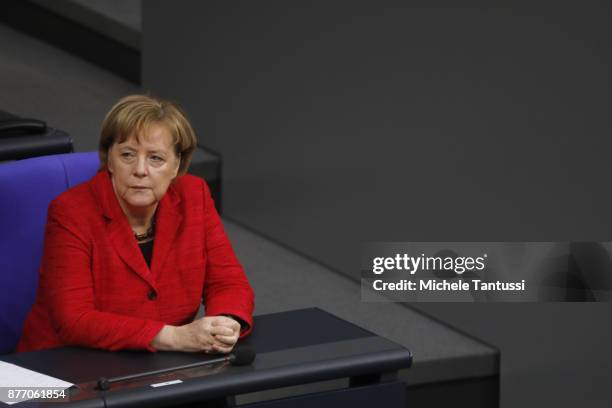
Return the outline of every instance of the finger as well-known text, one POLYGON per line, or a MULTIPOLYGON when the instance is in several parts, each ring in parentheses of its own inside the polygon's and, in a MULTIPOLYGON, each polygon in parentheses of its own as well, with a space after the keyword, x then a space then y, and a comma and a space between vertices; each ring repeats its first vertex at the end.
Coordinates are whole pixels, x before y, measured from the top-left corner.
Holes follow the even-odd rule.
POLYGON ((215 316, 211 322, 212 326, 225 326, 230 327, 234 324, 232 323, 237 323, 235 320, 229 317, 223 316, 215 316))
POLYGON ((219 327, 221 326, 226 327, 230 329, 234 332, 239 333, 241 329, 241 325, 236 321, 232 319, 229 319, 229 320, 225 322, 222 325, 221 323, 215 326, 215 327, 219 327))
POLYGON ((234 320, 233 321, 231 326, 232 328, 235 332, 240 332, 241 328, 241 327, 240 323, 234 320))
POLYGON ((215 326, 210 329, 210 333, 215 336, 220 336, 218 335, 227 336, 232 336, 235 332, 233 329, 225 326, 215 326))
POLYGON ((201 344, 202 349, 207 353, 212 353, 216 352, 216 348, 219 347, 227 347, 228 345, 222 342, 217 340, 213 337, 210 337, 210 338, 201 344))
POLYGON ((203 347, 211 347, 216 344, 219 345, 224 346, 227 344, 223 341, 221 341, 216 338, 219 337, 233 337, 232 335, 228 336, 224 336, 222 335, 218 336, 212 335, 208 335, 203 339, 201 343, 203 347))
POLYGON ((201 345, 201 350, 205 353, 212 353, 214 349, 213 346, 214 342, 211 340, 204 342, 201 345))
POLYGON ((229 322, 235 320, 231 318, 226 316, 211 316, 211 321, 216 324, 226 324, 229 322))
POLYGON ((216 352, 226 354, 231 352, 233 348, 233 346, 220 346, 216 344, 213 347, 213 352, 216 352))
POLYGON ((237 337, 235 336, 218 336, 217 335, 216 340, 219 340, 214 344, 219 344, 233 346, 237 341, 237 337))
POLYGON ((228 336, 217 336, 213 337, 214 341, 213 344, 218 344, 223 346, 236 344, 238 340, 238 336, 234 335, 228 336))

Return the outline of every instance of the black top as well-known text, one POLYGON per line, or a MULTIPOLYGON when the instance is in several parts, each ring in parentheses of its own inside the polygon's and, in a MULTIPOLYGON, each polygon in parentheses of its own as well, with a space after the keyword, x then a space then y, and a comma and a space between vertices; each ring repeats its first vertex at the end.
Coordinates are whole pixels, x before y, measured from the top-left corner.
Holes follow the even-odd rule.
POLYGON ((153 248, 154 240, 150 240, 150 241, 142 243, 139 243, 139 246, 145 260, 149 268, 151 267, 151 263, 153 251, 153 248))
MULTIPOLYGON (((138 244, 140 249, 147 264, 149 268, 151 268, 151 264, 153 249, 154 240, 150 240, 150 241, 138 244)), ((237 321, 241 325, 241 330, 245 330, 249 328, 249 325, 239 317, 232 315, 226 315, 237 321)))

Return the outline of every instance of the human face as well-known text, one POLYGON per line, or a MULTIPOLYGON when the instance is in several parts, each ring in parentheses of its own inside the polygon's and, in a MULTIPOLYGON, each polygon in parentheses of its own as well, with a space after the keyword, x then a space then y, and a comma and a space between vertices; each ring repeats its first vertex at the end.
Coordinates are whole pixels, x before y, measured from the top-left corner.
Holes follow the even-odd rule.
POLYGON ((140 212, 156 208, 157 203, 162 199, 173 179, 177 176, 180 160, 177 156, 172 141, 172 137, 166 126, 159 124, 152 124, 139 135, 133 135, 124 142, 113 144, 108 153, 108 170, 111 175, 114 190, 124 211, 131 212, 140 212))

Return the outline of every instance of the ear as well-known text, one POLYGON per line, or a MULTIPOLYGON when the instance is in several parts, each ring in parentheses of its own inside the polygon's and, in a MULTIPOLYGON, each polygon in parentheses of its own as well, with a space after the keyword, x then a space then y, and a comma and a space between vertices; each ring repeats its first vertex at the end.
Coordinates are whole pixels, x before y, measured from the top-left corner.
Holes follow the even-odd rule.
POLYGON ((181 164, 182 158, 180 154, 180 152, 177 156, 177 158, 176 165, 174 169, 174 173, 173 177, 174 179, 178 176, 178 172, 181 164))
POLYGON ((106 159, 106 167, 109 174, 112 174, 112 168, 111 164, 112 156, 111 154, 112 146, 107 150, 106 159))

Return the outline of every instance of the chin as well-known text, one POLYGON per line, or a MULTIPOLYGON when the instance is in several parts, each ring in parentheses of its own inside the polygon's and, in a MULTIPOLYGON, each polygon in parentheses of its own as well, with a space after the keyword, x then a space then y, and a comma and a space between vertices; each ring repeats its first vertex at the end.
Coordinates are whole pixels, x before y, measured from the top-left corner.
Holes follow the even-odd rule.
POLYGON ((139 201, 135 202, 129 202, 129 205, 134 208, 143 208, 150 207, 155 204, 155 201, 150 201, 144 202, 139 201))
POLYGON ((154 198, 146 197, 133 197, 126 201, 130 206, 135 207, 148 207, 154 205, 156 202, 154 198))

